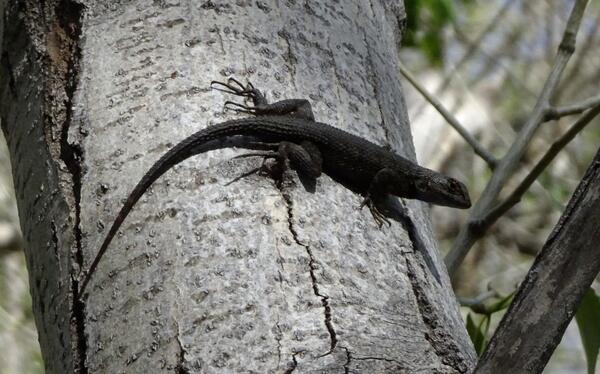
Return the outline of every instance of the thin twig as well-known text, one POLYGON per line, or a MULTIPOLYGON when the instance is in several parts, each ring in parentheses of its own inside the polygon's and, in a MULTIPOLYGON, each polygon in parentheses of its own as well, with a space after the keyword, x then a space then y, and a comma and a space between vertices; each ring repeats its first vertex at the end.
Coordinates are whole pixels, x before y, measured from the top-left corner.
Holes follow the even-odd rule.
POLYGON ((462 227, 452 248, 444 260, 451 276, 455 273, 472 246, 483 234, 489 226, 485 226, 483 220, 487 213, 495 204, 501 190, 516 170, 524 154, 536 131, 544 120, 545 111, 549 104, 549 100, 554 93, 566 66, 575 49, 575 41, 584 11, 589 0, 577 0, 572 9, 552 68, 529 118, 517 135, 514 142, 505 156, 500 160, 483 192, 471 211, 468 224, 462 227))
POLYGON ((504 201, 492 209, 482 221, 484 226, 490 226, 500 217, 520 201, 522 196, 539 176, 547 167, 561 150, 588 124, 600 113, 600 104, 597 104, 595 107, 588 111, 571 126, 567 132, 556 141, 552 145, 523 181, 519 185, 504 201))
MULTIPOLYGON (((569 95, 569 87, 578 82, 575 78, 581 74, 582 68, 585 63, 594 60, 589 58, 587 54, 596 52, 595 44, 600 26, 600 7, 595 15, 594 19, 590 22, 591 26, 586 32, 587 36, 580 45, 578 54, 574 57, 569 69, 564 78, 560 84, 556 94, 553 99, 557 101, 559 95, 569 95)), ((595 80, 589 80, 592 82, 595 80)))
POLYGON ((399 69, 402 74, 423 96, 465 140, 473 149, 475 153, 485 160, 488 165, 492 170, 495 167, 496 161, 494 157, 479 143, 477 141, 443 105, 426 90, 406 68, 402 63, 399 63, 399 69))
POLYGON ((544 117, 545 121, 555 120, 565 116, 581 113, 600 104, 600 94, 599 94, 578 103, 566 106, 558 107, 551 107, 547 108, 544 117))

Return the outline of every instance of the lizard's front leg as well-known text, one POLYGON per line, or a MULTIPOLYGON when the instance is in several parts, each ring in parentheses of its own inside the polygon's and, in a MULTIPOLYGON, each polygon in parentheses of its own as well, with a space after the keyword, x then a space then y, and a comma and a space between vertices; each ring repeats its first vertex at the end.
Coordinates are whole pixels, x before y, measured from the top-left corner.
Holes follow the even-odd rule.
POLYGON ((371 182, 369 188, 363 201, 361 204, 361 208, 367 205, 374 219, 380 228, 385 223, 391 226, 390 222, 378 207, 378 205, 382 204, 386 196, 392 192, 397 190, 402 187, 397 185, 399 182, 399 178, 396 172, 388 168, 383 168, 376 173, 371 182))

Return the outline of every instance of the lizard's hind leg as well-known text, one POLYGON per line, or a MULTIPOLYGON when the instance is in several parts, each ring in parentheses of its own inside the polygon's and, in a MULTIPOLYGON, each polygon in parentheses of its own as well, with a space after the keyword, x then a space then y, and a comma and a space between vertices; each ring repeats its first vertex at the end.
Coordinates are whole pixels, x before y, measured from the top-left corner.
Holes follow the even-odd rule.
POLYGON ((242 179, 255 174, 261 174, 261 172, 264 172, 266 167, 265 166, 263 161, 263 164, 259 167, 253 169, 238 176, 232 180, 226 183, 225 186, 228 186, 242 179))
MULTIPOLYGON (((246 86, 234 78, 230 77, 226 83, 218 81, 211 81, 210 87, 224 92, 238 96, 241 96, 251 100, 254 106, 268 105, 266 98, 261 91, 255 88, 252 83, 248 82, 246 86), (215 85, 225 87, 225 89, 216 87, 214 87, 215 85)), ((249 108, 246 106, 239 104, 238 106, 248 110, 249 108)))
POLYGON ((290 99, 282 100, 269 104, 265 96, 260 90, 256 89, 252 83, 248 82, 246 86, 234 78, 229 78, 227 83, 216 81, 211 81, 211 88, 215 85, 224 87, 227 89, 215 88, 224 92, 244 97, 252 101, 253 106, 250 106, 229 101, 225 101, 224 108, 259 116, 264 115, 291 116, 290 117, 305 119, 313 122, 315 119, 310 102, 305 99, 290 99))
POLYGON ((231 76, 226 83, 214 80, 210 84, 211 88, 238 96, 252 97, 253 96, 260 93, 249 81, 246 87, 240 82, 231 76), (224 87, 227 89, 212 87, 215 85, 224 87))
POLYGON ((269 104, 265 103, 257 104, 253 107, 253 114, 258 115, 271 115, 286 116, 303 119, 311 121, 315 120, 314 114, 312 110, 312 107, 309 101, 305 99, 286 99, 269 104))
POLYGON ((265 103, 251 106, 230 101, 226 101, 223 108, 242 113, 252 114, 258 116, 270 115, 285 116, 304 119, 311 121, 315 120, 310 101, 303 99, 287 99, 268 104, 265 103))
MULTIPOLYGON (((268 159, 275 159, 277 160, 280 156, 279 152, 273 151, 266 151, 262 152, 256 152, 239 155, 232 158, 233 159, 237 159, 253 157, 263 157, 263 160, 260 166, 253 169, 240 175, 229 182, 225 184, 227 186, 242 179, 255 174, 264 175, 274 175, 272 168, 267 167, 266 163, 268 159)), ((266 147, 272 144, 267 143, 262 143, 266 147)), ((279 162, 276 163, 279 164, 279 162)))

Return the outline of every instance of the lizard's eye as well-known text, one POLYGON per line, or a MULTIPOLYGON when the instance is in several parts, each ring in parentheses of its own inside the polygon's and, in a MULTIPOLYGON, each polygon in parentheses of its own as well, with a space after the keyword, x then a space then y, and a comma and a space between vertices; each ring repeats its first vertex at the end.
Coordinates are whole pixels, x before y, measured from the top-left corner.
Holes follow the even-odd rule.
POLYGON ((451 187, 452 189, 456 191, 460 191, 464 188, 461 186, 463 186, 461 182, 455 181, 457 180, 452 179, 451 181, 450 179, 451 187))
POLYGON ((460 182, 456 180, 452 179, 449 182, 449 189, 454 193, 464 195, 469 193, 467 192, 466 191, 466 187, 460 182))

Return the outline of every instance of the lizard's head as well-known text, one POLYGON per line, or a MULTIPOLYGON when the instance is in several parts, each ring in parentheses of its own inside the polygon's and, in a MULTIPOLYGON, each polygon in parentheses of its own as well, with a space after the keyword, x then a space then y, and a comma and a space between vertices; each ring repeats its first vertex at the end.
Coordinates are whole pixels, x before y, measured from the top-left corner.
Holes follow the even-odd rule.
POLYGON ((471 208, 471 202, 469 193, 465 185, 461 182, 453 178, 445 176, 441 174, 433 172, 429 173, 425 176, 414 179, 414 188, 415 198, 427 202, 438 205, 464 209, 471 208))

